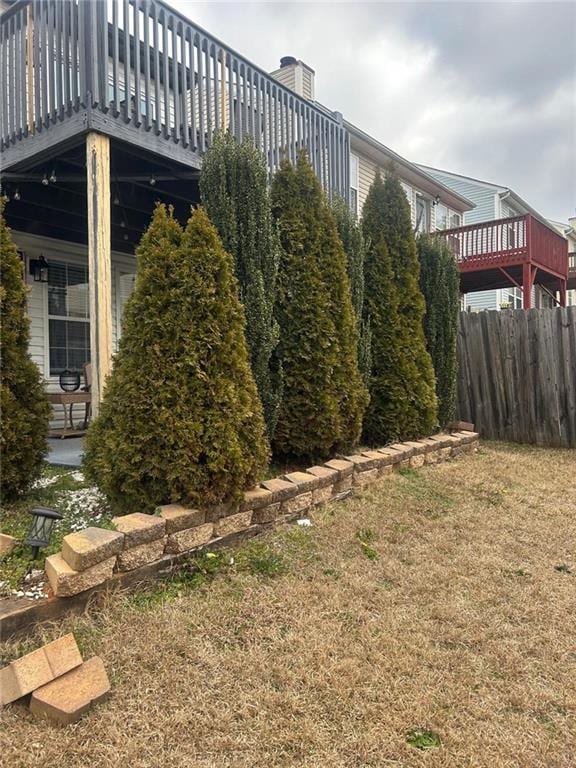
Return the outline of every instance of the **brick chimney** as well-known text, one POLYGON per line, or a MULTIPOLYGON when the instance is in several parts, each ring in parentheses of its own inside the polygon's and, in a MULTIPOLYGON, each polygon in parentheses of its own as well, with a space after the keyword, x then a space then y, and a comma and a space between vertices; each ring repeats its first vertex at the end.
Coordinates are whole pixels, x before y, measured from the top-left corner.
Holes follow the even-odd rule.
POLYGON ((286 56, 281 58, 280 63, 280 68, 270 74, 281 83, 295 92, 302 97, 313 102, 315 98, 314 86, 315 74, 313 69, 303 62, 291 56, 286 56))

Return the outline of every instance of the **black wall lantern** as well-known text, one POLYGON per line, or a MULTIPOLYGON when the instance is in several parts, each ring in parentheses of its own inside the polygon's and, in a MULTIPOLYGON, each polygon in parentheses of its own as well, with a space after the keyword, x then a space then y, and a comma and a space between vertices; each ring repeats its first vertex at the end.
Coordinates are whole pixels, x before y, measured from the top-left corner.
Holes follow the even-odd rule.
POLYGON ((64 392, 74 392, 79 389, 81 380, 79 371, 74 371, 64 370, 59 377, 59 385, 64 392))
POLYGON ((44 507, 37 507, 32 509, 30 513, 33 517, 31 529, 28 538, 25 543, 32 547, 32 559, 37 559, 40 548, 48 546, 53 528, 55 522, 63 519, 63 515, 50 508, 44 507))
POLYGON ((29 273, 33 276, 34 282, 39 282, 48 283, 48 263, 41 253, 39 259, 30 259, 29 264, 29 273))

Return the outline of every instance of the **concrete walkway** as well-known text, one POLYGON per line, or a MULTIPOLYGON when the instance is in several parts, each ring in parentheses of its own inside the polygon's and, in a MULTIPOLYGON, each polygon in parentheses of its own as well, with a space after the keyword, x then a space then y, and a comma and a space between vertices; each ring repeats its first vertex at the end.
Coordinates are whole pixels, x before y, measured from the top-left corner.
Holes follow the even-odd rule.
POLYGON ((50 464, 77 467, 81 465, 83 450, 83 437, 67 438, 68 439, 52 438, 48 438, 49 450, 47 460, 50 464))

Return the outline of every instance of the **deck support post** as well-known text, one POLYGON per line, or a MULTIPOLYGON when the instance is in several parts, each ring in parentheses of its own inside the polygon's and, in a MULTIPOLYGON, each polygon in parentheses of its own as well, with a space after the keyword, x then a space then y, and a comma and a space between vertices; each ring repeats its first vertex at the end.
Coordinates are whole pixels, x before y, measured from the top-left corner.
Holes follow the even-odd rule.
POLYGON ((532 267, 530 262, 524 262, 523 267, 522 292, 523 294, 523 309, 530 309, 532 304, 532 299, 533 275, 532 267))
POLYGON ((92 372, 91 401, 93 418, 97 416, 103 392, 105 380, 111 369, 112 359, 112 314, 110 196, 110 142, 108 137, 91 131, 86 138, 88 229, 89 293, 90 303, 90 339, 92 372))

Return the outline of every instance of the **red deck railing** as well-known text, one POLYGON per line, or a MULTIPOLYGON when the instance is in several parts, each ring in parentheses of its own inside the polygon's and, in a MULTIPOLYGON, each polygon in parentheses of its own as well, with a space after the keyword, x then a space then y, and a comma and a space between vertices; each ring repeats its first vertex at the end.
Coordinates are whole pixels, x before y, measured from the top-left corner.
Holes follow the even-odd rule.
POLYGON ((469 225, 437 232, 436 235, 446 241, 457 259, 461 271, 477 271, 531 262, 560 277, 566 277, 568 272, 568 255, 566 239, 527 213, 526 215, 469 225))

